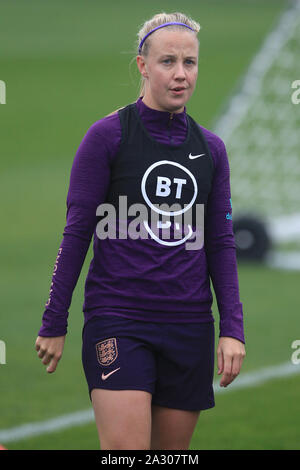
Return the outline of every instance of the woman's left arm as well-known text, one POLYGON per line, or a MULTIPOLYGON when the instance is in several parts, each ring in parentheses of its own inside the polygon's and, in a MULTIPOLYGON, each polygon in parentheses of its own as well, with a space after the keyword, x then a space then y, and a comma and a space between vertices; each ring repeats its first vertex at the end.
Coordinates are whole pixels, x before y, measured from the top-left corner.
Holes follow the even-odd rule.
POLYGON ((213 182, 207 205, 207 212, 205 220, 205 249, 209 274, 212 281, 217 301, 220 319, 220 336, 217 350, 218 358, 218 374, 223 374, 220 385, 226 386, 233 381, 240 371, 245 352, 244 342, 243 307, 239 295, 239 289, 235 242, 233 230, 229 163, 225 145, 221 139, 214 136, 212 148, 212 155, 215 166, 213 182))

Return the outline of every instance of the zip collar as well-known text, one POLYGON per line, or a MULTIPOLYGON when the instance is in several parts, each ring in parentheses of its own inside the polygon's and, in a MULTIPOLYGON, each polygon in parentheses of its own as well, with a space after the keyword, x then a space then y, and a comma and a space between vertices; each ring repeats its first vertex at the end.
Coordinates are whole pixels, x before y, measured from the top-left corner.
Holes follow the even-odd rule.
POLYGON ((142 96, 136 101, 136 106, 143 123, 147 129, 154 137, 163 134, 169 138, 167 139, 173 140, 172 137, 177 141, 182 142, 185 140, 187 129, 187 120, 186 109, 184 106, 184 111, 180 113, 172 113, 164 111, 160 111, 153 109, 149 107, 142 101, 142 96), (170 131, 173 135, 171 137, 170 131))

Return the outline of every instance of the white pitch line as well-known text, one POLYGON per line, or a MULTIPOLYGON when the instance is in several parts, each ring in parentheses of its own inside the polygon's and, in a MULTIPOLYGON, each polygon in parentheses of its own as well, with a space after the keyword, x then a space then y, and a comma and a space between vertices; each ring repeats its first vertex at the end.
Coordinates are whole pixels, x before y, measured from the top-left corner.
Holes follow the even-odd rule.
MULTIPOLYGON (((62 430, 87 424, 94 421, 94 413, 92 408, 85 410, 64 415, 42 422, 30 423, 18 426, 13 428, 0 430, 0 443, 5 444, 45 434, 62 431, 62 430)), ((300 365, 295 365, 289 362, 278 365, 269 367, 253 372, 242 374, 236 378, 234 382, 225 388, 219 386, 219 380, 213 384, 215 394, 224 393, 241 389, 260 385, 272 379, 277 379, 282 377, 300 374, 300 365)))
POLYGON ((36 435, 40 436, 44 434, 60 431, 64 429, 83 425, 89 423, 94 420, 94 416, 93 409, 89 409, 87 410, 81 411, 59 416, 59 417, 40 422, 24 424, 13 428, 0 430, 0 443, 4 444, 36 436, 36 435))

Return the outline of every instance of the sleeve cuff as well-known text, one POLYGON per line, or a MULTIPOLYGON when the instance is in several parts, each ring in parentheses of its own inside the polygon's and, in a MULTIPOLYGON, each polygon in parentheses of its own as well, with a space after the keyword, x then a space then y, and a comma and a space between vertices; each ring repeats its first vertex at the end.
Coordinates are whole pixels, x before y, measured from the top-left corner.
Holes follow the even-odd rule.
POLYGON ((59 314, 51 310, 45 310, 42 321, 42 325, 38 333, 38 336, 51 337, 63 336, 66 335, 68 322, 67 323, 68 313, 64 314, 59 314))
POLYGON ((220 314, 220 321, 219 325, 220 337, 232 337, 239 340, 245 344, 244 328, 243 323, 243 316, 242 303, 240 302, 233 306, 230 310, 225 313, 220 314))

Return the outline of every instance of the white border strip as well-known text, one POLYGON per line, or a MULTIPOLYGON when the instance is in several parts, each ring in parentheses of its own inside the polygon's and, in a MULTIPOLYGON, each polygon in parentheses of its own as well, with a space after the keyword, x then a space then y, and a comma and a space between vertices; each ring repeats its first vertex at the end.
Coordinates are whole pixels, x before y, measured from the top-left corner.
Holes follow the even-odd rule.
MULTIPOLYGON (((61 431, 70 428, 87 424, 94 421, 94 413, 92 408, 87 410, 81 411, 60 416, 46 421, 26 424, 12 428, 0 430, 0 443, 5 444, 45 434, 61 431)), ((300 374, 300 365, 295 365, 289 362, 280 365, 268 367, 257 371, 243 374, 237 377, 234 382, 227 387, 220 387, 218 383, 214 382, 214 390, 215 394, 224 393, 250 387, 257 386, 263 384, 269 380, 293 375, 300 374)))
MULTIPOLYGON (((284 13, 277 29, 268 36, 261 50, 256 56, 249 69, 245 79, 241 92, 232 98, 228 112, 224 114, 215 127, 215 132, 221 135, 225 140, 232 133, 242 117, 247 111, 251 103, 252 98, 259 93, 263 78, 275 59, 279 50, 281 49, 291 36, 296 22, 296 14, 300 8, 300 1, 296 1, 291 9, 284 13), (232 124, 229 127, 228 122, 232 124)), ((42 422, 24 424, 13 428, 0 430, 0 443, 6 444, 39 435, 55 432, 72 427, 84 425, 94 421, 94 413, 92 408, 87 410, 81 411, 64 415, 42 422)), ((269 380, 300 373, 300 368, 288 362, 281 365, 266 368, 256 372, 244 374, 236 378, 234 382, 227 388, 223 388, 214 382, 214 387, 215 393, 226 393, 235 390, 260 385, 269 380)))

